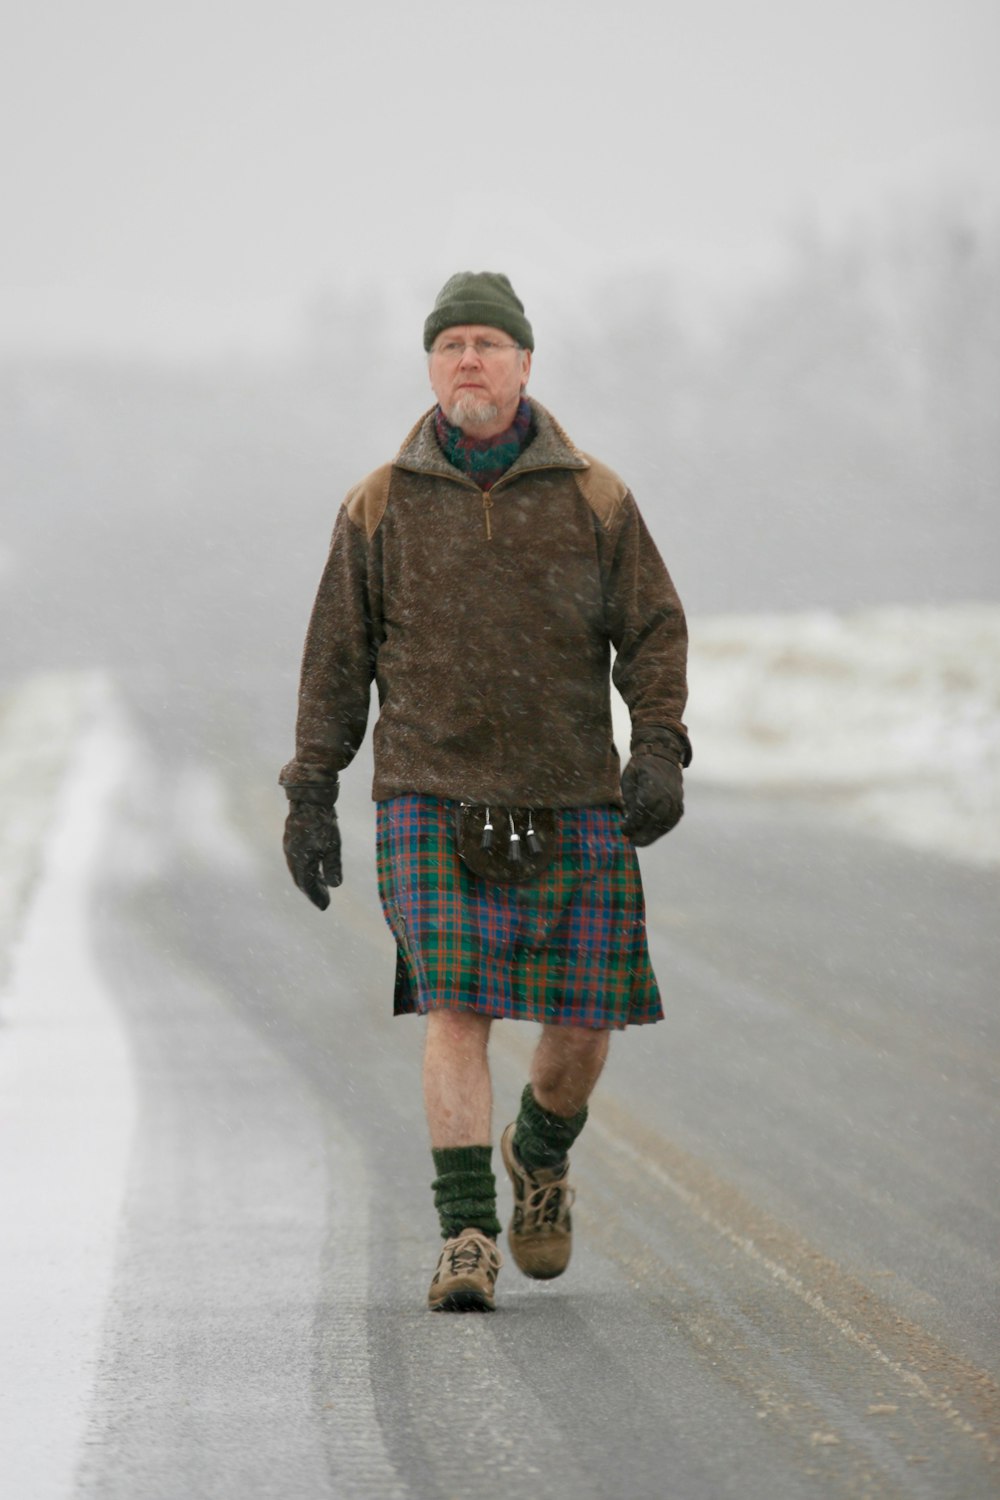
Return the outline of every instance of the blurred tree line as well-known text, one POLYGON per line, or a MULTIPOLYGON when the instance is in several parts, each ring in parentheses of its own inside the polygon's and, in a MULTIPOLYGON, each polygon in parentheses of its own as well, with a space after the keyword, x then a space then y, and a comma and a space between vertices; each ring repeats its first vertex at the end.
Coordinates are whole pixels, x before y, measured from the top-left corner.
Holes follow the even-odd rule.
MULTIPOLYGON (((572 326, 548 327, 531 386, 581 445, 616 466, 631 483, 692 614, 997 598, 1000 457, 1000 231, 996 217, 955 204, 896 211, 884 224, 839 241, 802 234, 783 276, 744 301, 710 337, 695 337, 671 276, 655 269, 585 290, 572 326)), ((324 295, 307 311, 299 356, 265 367, 232 360, 190 369, 134 363, 10 361, 0 368, 0 583, 5 679, 48 666, 110 664, 158 712, 225 697, 234 753, 247 724, 276 725, 286 746, 301 638, 336 508, 349 485, 392 453, 430 397, 419 340, 424 304, 415 297, 409 313, 375 291, 324 295)))

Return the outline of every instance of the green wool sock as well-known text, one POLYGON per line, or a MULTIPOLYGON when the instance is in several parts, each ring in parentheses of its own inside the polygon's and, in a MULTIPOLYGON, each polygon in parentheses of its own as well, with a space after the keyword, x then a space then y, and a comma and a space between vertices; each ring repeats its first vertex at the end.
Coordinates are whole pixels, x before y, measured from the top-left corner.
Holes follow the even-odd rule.
POLYGON ((491 1162, 493 1147, 477 1145, 453 1148, 431 1149, 437 1177, 432 1184, 443 1238, 450 1238, 466 1227, 474 1227, 495 1238, 501 1229, 496 1209, 496 1184, 491 1162))
POLYGON ((530 1083, 523 1090, 514 1139, 517 1155, 528 1170, 562 1168, 570 1148, 584 1127, 588 1114, 586 1105, 572 1117, 564 1117, 545 1110, 536 1102, 530 1083))

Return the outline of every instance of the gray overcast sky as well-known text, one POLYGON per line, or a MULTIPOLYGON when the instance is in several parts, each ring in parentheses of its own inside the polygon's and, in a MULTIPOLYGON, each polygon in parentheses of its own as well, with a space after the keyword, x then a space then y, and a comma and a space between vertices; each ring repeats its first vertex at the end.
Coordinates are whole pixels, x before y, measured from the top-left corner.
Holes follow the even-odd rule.
POLYGON ((965 165, 983 179, 1000 152, 1000 4, 995 0, 699 0, 594 4, 549 0, 488 6, 440 0, 287 0, 281 5, 250 0, 32 0, 5 16, 0 76, 0 164, 4 225, 0 241, 0 340, 9 347, 146 347, 169 351, 262 346, 287 336, 307 298, 332 282, 354 286, 376 275, 405 303, 463 265, 506 269, 526 299, 563 295, 593 274, 663 260, 726 282, 766 262, 794 225, 816 214, 835 219, 884 191, 965 165))

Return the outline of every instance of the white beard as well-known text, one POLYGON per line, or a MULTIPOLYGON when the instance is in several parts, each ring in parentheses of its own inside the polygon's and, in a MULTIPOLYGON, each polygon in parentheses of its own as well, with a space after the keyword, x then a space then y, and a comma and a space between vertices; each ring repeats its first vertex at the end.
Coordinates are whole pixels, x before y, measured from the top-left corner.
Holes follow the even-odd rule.
POLYGON ((456 400, 446 414, 449 422, 465 431, 487 426, 495 422, 498 415, 498 406, 481 399, 471 393, 467 393, 456 400))

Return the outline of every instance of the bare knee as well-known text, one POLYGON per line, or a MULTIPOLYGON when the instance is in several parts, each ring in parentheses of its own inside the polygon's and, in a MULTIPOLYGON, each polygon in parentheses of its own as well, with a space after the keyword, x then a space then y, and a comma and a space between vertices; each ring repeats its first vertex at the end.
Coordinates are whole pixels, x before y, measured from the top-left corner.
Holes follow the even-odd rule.
POLYGON ((441 1009, 428 1012, 426 1041, 427 1049, 439 1050, 471 1056, 485 1051, 488 1043, 491 1018, 470 1010, 441 1009))
POLYGON ((535 1054, 532 1070, 532 1085, 539 1104, 557 1113, 573 1114, 585 1104, 603 1068, 609 1048, 610 1031, 581 1027, 545 1027, 535 1054))
POLYGON ((543 1031, 538 1050, 542 1054, 568 1066, 589 1066, 598 1060, 603 1061, 608 1051, 610 1036, 610 1031, 580 1026, 545 1026, 543 1031))

